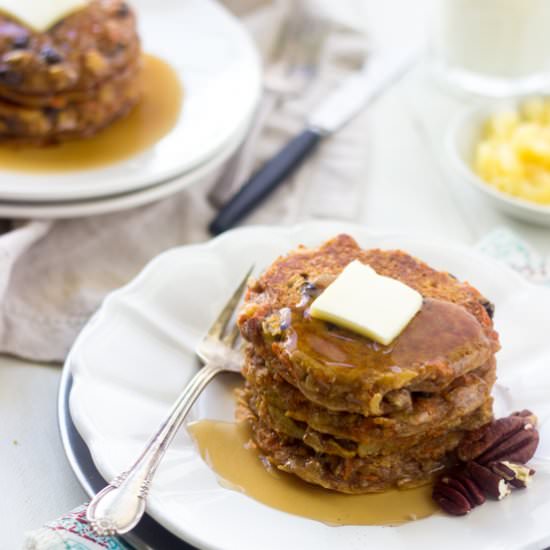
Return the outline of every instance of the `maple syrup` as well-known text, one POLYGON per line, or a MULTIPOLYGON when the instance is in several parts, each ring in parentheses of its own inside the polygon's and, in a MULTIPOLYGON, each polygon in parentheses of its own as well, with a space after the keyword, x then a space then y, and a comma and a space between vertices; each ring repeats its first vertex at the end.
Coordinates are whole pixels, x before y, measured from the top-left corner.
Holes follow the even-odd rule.
POLYGON ((247 424, 202 420, 189 425, 188 430, 196 443, 202 457, 217 474, 223 486, 239 491, 260 502, 278 510, 319 521, 332 525, 395 525, 429 516, 438 510, 431 498, 431 485, 405 490, 393 490, 382 493, 363 495, 349 495, 327 490, 307 483, 296 477, 273 468, 266 468, 254 448, 249 444, 250 430, 247 424))
POLYGON ((0 146, 0 169, 24 172, 61 172, 95 168, 115 163, 129 158, 149 148, 170 132, 175 125, 180 114, 183 97, 183 89, 178 75, 170 65, 161 59, 151 55, 144 55, 141 78, 142 98, 127 116, 115 122, 91 138, 72 141, 53 146, 45 147, 22 146, 16 147, 6 145, 0 146))

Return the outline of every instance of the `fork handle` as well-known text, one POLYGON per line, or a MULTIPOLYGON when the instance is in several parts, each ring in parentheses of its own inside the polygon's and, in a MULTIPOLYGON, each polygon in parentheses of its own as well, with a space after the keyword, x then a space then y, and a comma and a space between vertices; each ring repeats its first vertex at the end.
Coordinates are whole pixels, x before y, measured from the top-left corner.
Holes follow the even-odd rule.
POLYGON ((142 453, 132 466, 114 479, 92 499, 87 510, 87 518, 93 530, 97 535, 106 536, 120 535, 126 533, 135 527, 145 512, 145 505, 150 486, 156 470, 166 451, 195 401, 208 384, 216 375, 225 369, 218 364, 206 363, 194 376, 184 389, 173 406, 168 416, 154 436, 150 439, 142 453))

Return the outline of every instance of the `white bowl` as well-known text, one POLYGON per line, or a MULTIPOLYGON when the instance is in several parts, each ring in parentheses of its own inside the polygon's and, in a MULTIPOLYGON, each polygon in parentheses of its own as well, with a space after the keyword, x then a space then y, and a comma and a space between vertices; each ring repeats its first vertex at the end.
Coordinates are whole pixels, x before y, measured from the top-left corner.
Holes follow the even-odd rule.
POLYGON ((550 206, 543 206, 502 192, 491 186, 476 174, 472 168, 475 149, 481 138, 484 124, 491 115, 506 109, 516 109, 527 98, 519 98, 495 103, 480 105, 464 110, 452 121, 447 131, 445 142, 446 155, 451 168, 461 181, 465 181, 482 194, 493 206, 514 217, 530 223, 550 226, 550 206))

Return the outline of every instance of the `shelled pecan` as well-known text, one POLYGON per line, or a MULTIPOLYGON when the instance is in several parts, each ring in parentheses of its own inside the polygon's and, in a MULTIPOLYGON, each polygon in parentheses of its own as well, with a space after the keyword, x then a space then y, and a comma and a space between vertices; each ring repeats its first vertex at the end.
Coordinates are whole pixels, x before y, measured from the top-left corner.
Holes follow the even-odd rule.
POLYGON ((485 502, 485 495, 500 500, 511 493, 512 489, 520 489, 528 486, 535 471, 525 464, 534 454, 539 441, 536 416, 529 411, 524 410, 492 422, 468 434, 458 447, 457 454, 462 463, 439 478, 434 486, 432 497, 444 511, 452 515, 465 515, 475 507, 485 502))
POLYGON ((523 464, 529 461, 534 454, 539 442, 539 436, 536 426, 537 419, 530 411, 526 410, 501 418, 467 434, 457 449, 458 458, 465 462, 474 460, 481 464, 487 464, 494 461, 506 460, 523 464))

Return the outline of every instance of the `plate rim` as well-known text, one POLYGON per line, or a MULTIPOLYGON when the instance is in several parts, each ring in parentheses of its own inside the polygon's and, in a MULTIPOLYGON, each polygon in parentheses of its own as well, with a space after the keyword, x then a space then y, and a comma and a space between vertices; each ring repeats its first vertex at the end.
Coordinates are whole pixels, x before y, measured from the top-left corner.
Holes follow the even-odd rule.
MULTIPOLYGON (((470 246, 463 244, 425 236, 420 234, 406 235, 400 232, 373 230, 360 225, 346 222, 322 220, 324 221, 311 221, 292 226, 273 226, 265 225, 241 227, 227 232, 208 242, 187 245, 170 249, 162 253, 148 263, 142 270, 131 282, 110 294, 104 301, 102 306, 78 336, 65 363, 71 363, 81 342, 87 337, 88 328, 101 322, 102 317, 109 308, 113 295, 121 296, 134 291, 155 267, 155 263, 163 261, 165 257, 175 254, 182 249, 210 249, 223 246, 225 240, 245 237, 246 234, 260 231, 275 232, 279 235, 286 236, 297 235, 307 229, 310 235, 314 232, 320 232, 324 235, 329 229, 332 234, 347 232, 354 236, 359 236, 363 239, 372 238, 402 239, 404 244, 421 243, 425 245, 443 247, 448 251, 456 250, 475 257, 489 268, 497 269, 503 273, 512 284, 522 287, 526 291, 542 292, 550 296, 550 289, 531 283, 509 267, 486 255, 470 246)), ((202 548, 223 549, 216 547, 206 546, 204 542, 195 538, 194 534, 186 532, 179 526, 173 526, 169 520, 163 521, 162 512, 151 509, 150 514, 159 523, 182 539, 190 542, 202 548)), ((81 425, 82 420, 76 411, 70 410, 76 428, 88 446, 87 439, 91 437, 86 428, 81 425)), ((550 543, 550 529, 545 539, 536 542, 550 543)), ((95 464, 100 469, 97 463, 98 459, 90 449, 95 464)), ((534 548, 532 541, 530 545, 520 548, 534 548)), ((296 243, 301 239, 294 238, 296 243)))
POLYGON ((37 218, 42 219, 69 219, 77 217, 81 218, 119 212, 143 206, 169 197, 177 193, 201 184, 203 180, 206 180, 222 167, 238 149, 247 133, 251 117, 244 122, 232 139, 202 164, 194 169, 175 178, 160 182, 138 190, 102 197, 81 200, 43 203, 37 202, 24 203, 20 202, 0 201, 0 217, 9 217, 17 219, 37 218))

